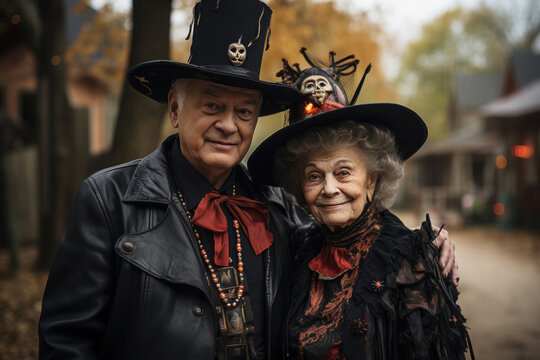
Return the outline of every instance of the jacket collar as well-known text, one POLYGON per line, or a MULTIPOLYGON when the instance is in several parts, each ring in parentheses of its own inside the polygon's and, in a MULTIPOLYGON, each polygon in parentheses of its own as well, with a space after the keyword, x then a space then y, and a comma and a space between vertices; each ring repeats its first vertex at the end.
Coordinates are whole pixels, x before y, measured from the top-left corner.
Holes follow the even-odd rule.
POLYGON ((128 202, 149 202, 165 204, 169 203, 173 192, 171 185, 171 176, 169 172, 168 165, 167 154, 178 135, 171 135, 152 153, 141 159, 132 177, 128 187, 123 197, 123 201, 128 202))

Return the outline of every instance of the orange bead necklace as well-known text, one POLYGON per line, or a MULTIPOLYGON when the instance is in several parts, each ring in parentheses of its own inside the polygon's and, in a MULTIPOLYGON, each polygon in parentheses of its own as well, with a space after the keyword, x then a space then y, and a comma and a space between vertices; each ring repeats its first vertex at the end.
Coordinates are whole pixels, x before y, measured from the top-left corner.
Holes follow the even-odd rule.
MULTIPOLYGON (((233 226, 235 230, 236 240, 237 264, 237 268, 239 279, 239 284, 236 291, 232 290, 228 292, 224 291, 210 259, 202 243, 200 234, 195 225, 191 223, 193 215, 191 213, 188 209, 182 193, 179 190, 178 196, 183 207, 189 219, 199 247, 202 258, 209 270, 211 279, 215 286, 219 294, 219 297, 227 308, 234 307, 241 303, 243 299, 244 285, 244 271, 242 257, 242 251, 240 231, 240 223, 235 219, 233 219, 233 226)), ((236 189, 234 184, 233 187, 233 195, 236 195, 236 189)))

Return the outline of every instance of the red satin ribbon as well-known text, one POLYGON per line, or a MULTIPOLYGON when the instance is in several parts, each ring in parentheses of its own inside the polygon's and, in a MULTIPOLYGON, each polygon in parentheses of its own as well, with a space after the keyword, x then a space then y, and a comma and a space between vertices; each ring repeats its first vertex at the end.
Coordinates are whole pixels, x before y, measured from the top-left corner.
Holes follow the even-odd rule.
POLYGON ((326 277, 332 278, 336 277, 353 268, 353 266, 348 259, 348 248, 325 245, 322 251, 314 258, 310 261, 309 266, 310 269, 326 277))
POLYGON ((214 261, 217 266, 229 266, 229 242, 227 230, 228 226, 226 218, 220 206, 221 203, 227 208, 238 222, 247 236, 256 255, 258 255, 272 245, 273 241, 273 236, 269 231, 267 227, 268 219, 268 211, 265 205, 257 201, 238 195, 229 196, 219 194, 216 190, 206 194, 199 204, 192 219, 192 223, 196 225, 211 231, 214 233, 214 261))
POLYGON ((334 102, 330 100, 326 100, 323 104, 319 106, 315 104, 311 103, 308 99, 308 102, 307 100, 303 109, 303 113, 304 117, 310 117, 317 114, 344 107, 340 103, 334 102))

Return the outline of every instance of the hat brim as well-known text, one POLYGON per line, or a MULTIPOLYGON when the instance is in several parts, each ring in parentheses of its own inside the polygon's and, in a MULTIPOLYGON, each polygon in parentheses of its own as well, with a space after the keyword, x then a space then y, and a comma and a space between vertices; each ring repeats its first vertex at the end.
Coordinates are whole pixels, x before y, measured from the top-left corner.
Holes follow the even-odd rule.
POLYGON ((288 109, 299 102, 300 98, 298 91, 291 86, 284 84, 267 82, 256 79, 233 66, 217 69, 211 66, 198 65, 182 63, 166 60, 154 60, 135 65, 127 74, 128 81, 133 88, 143 94, 161 103, 167 103, 169 90, 173 81, 179 78, 191 78, 211 81, 225 85, 262 91, 263 101, 261 105, 260 116, 274 114, 288 109))
POLYGON ((357 123, 366 123, 388 128, 394 136, 398 153, 401 159, 405 161, 418 151, 426 141, 428 132, 424 122, 416 112, 404 106, 391 103, 372 103, 345 107, 312 116, 292 124, 279 130, 264 141, 255 149, 248 161, 248 169, 256 182, 262 185, 277 185, 273 177, 274 158, 276 151, 292 138, 313 128, 324 126, 331 126, 337 122, 347 120, 351 120, 357 123))

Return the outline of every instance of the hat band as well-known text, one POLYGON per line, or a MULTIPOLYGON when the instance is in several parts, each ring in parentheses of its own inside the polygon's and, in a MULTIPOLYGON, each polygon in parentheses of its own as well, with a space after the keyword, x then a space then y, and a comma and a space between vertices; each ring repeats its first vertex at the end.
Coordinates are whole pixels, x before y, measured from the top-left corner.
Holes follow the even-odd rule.
POLYGON ((201 67, 211 70, 215 70, 224 73, 229 73, 230 75, 246 77, 256 79, 254 80, 259 80, 259 75, 252 71, 242 68, 232 66, 228 65, 198 65, 201 67))

